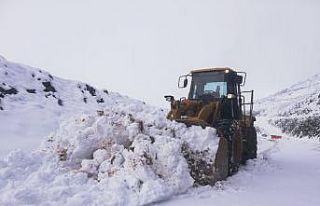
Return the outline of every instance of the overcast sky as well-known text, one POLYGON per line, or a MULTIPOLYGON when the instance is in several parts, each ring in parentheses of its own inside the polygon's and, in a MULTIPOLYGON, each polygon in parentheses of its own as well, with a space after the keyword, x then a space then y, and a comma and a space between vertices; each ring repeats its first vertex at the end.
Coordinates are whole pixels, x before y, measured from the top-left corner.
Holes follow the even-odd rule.
POLYGON ((258 99, 320 72, 320 1, 314 0, 215 0, 100 0, 0 0, 0 54, 9 60, 26 64, 44 69, 60 77, 88 82, 98 87, 118 92, 158 106, 166 106, 163 95, 170 94, 181 96, 188 92, 176 89, 178 76, 189 72, 193 68, 204 67, 228 66, 248 73, 247 88, 255 89, 258 99))

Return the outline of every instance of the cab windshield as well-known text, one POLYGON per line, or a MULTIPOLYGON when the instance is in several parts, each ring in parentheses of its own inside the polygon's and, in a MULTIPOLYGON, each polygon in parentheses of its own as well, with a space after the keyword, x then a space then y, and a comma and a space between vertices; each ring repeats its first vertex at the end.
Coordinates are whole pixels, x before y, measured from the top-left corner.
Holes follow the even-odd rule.
POLYGON ((189 95, 189 99, 194 99, 213 98, 222 98, 222 97, 227 95, 227 83, 225 80, 225 73, 223 72, 202 72, 200 73, 193 73, 192 78, 191 86, 189 95))

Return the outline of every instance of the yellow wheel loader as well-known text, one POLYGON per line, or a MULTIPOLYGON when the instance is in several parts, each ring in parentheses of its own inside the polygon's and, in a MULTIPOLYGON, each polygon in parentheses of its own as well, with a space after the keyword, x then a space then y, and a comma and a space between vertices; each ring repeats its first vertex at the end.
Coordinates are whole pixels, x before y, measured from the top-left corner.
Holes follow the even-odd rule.
POLYGON ((245 164, 246 160, 256 158, 257 148, 257 136, 254 124, 255 118, 252 114, 253 106, 253 90, 247 91, 240 91, 245 84, 247 76, 245 72, 237 72, 229 68, 209 68, 205 69, 192 70, 189 74, 180 76, 178 83, 178 88, 186 88, 190 79, 191 81, 188 98, 182 98, 175 100, 173 96, 165 96, 166 100, 171 103, 171 109, 167 116, 168 119, 186 124, 188 126, 197 125, 203 127, 214 127, 217 131, 217 133, 220 138, 218 147, 215 157, 213 157, 212 164, 205 163, 197 158, 192 158, 197 155, 191 152, 186 152, 188 148, 182 148, 190 168, 192 177, 194 178, 196 183, 202 185, 213 184, 217 181, 223 180, 238 171, 240 164, 245 164))

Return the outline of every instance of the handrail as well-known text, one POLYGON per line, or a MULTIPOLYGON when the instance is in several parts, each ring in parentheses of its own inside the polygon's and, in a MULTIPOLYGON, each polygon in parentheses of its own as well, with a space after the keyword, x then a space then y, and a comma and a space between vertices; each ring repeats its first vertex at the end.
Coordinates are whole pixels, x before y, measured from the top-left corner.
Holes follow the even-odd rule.
POLYGON ((243 113, 244 115, 242 116, 245 116, 245 105, 250 105, 250 111, 249 116, 250 114, 249 118, 250 116, 250 121, 252 121, 253 115, 253 98, 254 90, 250 90, 246 91, 242 91, 242 93, 250 93, 250 102, 246 103, 245 100, 245 98, 242 94, 241 97, 243 97, 243 101, 244 100, 242 104, 244 108, 244 113, 243 113))

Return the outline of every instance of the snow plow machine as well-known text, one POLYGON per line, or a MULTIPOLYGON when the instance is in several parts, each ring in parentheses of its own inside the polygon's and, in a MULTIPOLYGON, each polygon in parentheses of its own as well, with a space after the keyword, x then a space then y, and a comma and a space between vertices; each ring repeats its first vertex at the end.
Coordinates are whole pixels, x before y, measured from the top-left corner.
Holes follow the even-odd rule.
POLYGON ((176 101, 173 96, 165 96, 166 100, 171 103, 171 109, 167 116, 168 119, 186 124, 188 126, 196 125, 203 127, 212 127, 216 129, 219 140, 218 148, 215 155, 212 160, 212 165, 207 164, 200 160, 196 160, 191 157, 190 153, 186 153, 185 157, 189 165, 191 171, 191 175, 197 184, 202 185, 212 185, 218 181, 223 180, 237 172, 240 165, 245 164, 247 160, 256 158, 257 152, 257 136, 254 124, 255 118, 252 114, 253 108, 253 90, 247 91, 241 91, 241 87, 245 85, 247 76, 245 72, 237 72, 229 68, 210 68, 204 69, 192 70, 189 74, 180 76, 178 83, 178 88, 186 88, 190 79, 191 81, 188 98, 183 97, 176 101))

